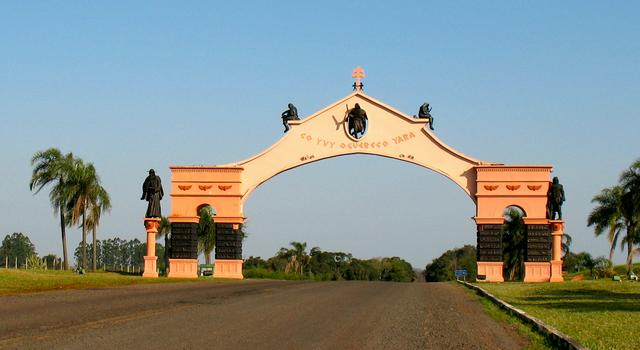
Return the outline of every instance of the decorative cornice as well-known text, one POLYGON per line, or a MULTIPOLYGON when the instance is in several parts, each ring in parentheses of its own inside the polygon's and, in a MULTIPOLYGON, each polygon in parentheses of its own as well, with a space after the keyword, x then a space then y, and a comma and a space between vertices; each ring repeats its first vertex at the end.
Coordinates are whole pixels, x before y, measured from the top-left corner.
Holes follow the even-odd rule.
POLYGON ((483 186, 486 190, 491 191, 493 191, 497 189, 500 186, 498 185, 485 185, 483 186))
POLYGON ((200 190, 205 191, 211 188, 212 188, 213 185, 200 185, 198 186, 200 190))
POLYGON ((499 166, 491 165, 487 166, 481 165, 477 165, 479 166, 475 166, 478 172, 550 172, 552 167, 550 166, 499 166))
POLYGON ((539 185, 527 185, 528 189, 532 191, 537 191, 543 186, 539 185))
POLYGON ((513 191, 517 190, 522 186, 518 185, 506 185, 506 188, 511 191, 513 191))
POLYGON ((192 185, 178 185, 178 188, 183 191, 186 191, 192 188, 192 185))
POLYGON ((245 169, 242 167, 226 167, 204 166, 172 166, 170 168, 172 172, 177 173, 240 173, 245 169))
POLYGON ((218 188, 223 191, 226 191, 232 187, 231 185, 218 185, 218 188))

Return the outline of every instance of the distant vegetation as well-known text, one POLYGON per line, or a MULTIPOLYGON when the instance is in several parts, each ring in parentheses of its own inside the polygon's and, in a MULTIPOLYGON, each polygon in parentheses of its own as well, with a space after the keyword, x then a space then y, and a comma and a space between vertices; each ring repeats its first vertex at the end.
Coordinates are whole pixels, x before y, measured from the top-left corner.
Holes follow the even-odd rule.
POLYGON ((353 257, 351 253, 322 251, 319 247, 314 247, 307 253, 306 249, 307 243, 290 242, 291 248, 282 248, 272 257, 266 260, 259 257, 250 257, 244 261, 244 277, 252 278, 291 279, 289 280, 308 279, 321 281, 344 280, 389 281, 404 282, 410 282, 415 280, 415 275, 411 264, 398 257, 361 260, 353 257))
POLYGON ((33 256, 36 256, 36 252, 35 247, 27 236, 22 233, 13 233, 13 234, 5 236, 0 247, 0 266, 25 267, 27 259, 33 256))
POLYGON ((475 281, 477 273, 476 254, 476 248, 471 245, 465 245, 464 247, 452 249, 447 251, 427 265, 423 273, 426 281, 430 282, 451 281, 456 279, 455 274, 456 269, 466 268, 468 274, 466 277, 466 281, 475 281))
MULTIPOLYGON (((117 238, 102 240, 97 240, 96 244, 97 250, 97 254, 93 254, 93 245, 86 245, 90 263, 93 264, 93 257, 96 256, 96 265, 98 269, 109 271, 134 271, 138 272, 142 270, 144 266, 144 256, 146 253, 147 244, 142 242, 137 239, 129 240, 117 238)), ((165 268, 165 250, 163 245, 156 243, 156 256, 158 256, 157 267, 162 272, 165 268)), ((82 241, 75 249, 74 255, 77 266, 81 266, 82 258, 82 241)))

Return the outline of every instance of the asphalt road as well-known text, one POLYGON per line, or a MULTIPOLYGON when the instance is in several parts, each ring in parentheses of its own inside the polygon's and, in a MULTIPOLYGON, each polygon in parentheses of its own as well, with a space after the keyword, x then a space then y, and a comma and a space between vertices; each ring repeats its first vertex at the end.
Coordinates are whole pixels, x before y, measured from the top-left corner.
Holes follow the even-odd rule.
POLYGON ((498 323, 486 315, 479 304, 459 286, 447 284, 362 282, 322 282, 248 281, 218 283, 214 282, 142 285, 108 289, 62 291, 0 297, 0 349, 192 349, 196 348, 223 349, 520 349, 527 343, 508 326, 498 323))

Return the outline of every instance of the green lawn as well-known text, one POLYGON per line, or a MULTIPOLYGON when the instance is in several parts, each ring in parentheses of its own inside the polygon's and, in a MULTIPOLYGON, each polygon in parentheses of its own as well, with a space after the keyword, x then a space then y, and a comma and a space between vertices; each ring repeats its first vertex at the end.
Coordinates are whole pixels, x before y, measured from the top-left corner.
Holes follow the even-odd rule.
POLYGON ((37 270, 28 270, 0 269, 0 295, 5 295, 53 290, 70 289, 103 288, 133 284, 152 283, 168 283, 201 281, 205 280, 210 281, 220 281, 221 279, 204 278, 196 279, 156 278, 145 278, 135 275, 130 275, 108 272, 87 273, 82 275, 69 271, 37 270))
POLYGON ((617 282, 602 279, 577 282, 523 284, 525 283, 482 283, 478 285, 499 298, 541 320, 578 341, 583 345, 592 349, 640 349, 640 282, 617 282))

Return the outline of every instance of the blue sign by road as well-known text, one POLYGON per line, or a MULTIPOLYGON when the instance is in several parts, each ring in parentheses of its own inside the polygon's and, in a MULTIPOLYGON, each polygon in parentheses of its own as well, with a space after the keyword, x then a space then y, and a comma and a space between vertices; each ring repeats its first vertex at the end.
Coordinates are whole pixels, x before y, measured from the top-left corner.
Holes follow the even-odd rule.
POLYGON ((456 269, 455 272, 456 277, 463 277, 467 276, 467 270, 466 268, 462 268, 460 269, 456 269))

